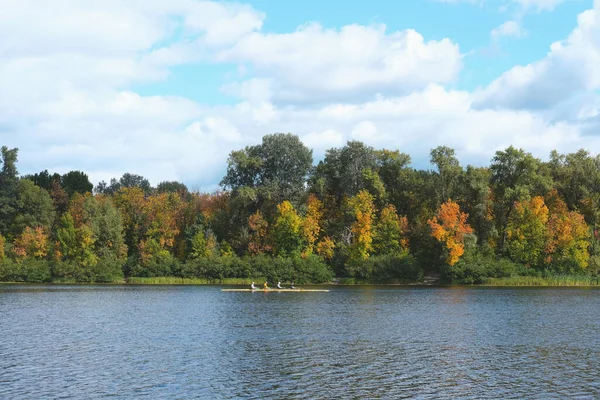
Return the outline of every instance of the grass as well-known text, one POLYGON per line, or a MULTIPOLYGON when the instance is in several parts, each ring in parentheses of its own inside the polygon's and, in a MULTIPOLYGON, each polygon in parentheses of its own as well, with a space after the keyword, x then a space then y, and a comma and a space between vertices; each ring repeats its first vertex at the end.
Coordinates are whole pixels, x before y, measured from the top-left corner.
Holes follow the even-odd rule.
POLYGON ((167 277, 155 277, 151 278, 131 277, 127 279, 127 284, 148 285, 204 285, 211 284, 234 285, 249 285, 253 282, 264 282, 265 278, 229 278, 212 280, 204 278, 189 278, 167 277))
POLYGON ((501 278, 487 278, 482 285, 489 286, 569 286, 599 286, 599 279, 595 277, 587 276, 557 275, 552 276, 540 277, 524 276, 520 276, 501 278))

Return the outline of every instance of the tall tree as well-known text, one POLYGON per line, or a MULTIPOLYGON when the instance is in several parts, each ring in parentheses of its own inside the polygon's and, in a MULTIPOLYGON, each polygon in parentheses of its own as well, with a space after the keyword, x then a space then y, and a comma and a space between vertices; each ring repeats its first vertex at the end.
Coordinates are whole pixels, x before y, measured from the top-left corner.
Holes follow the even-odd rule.
POLYGON ((27 227, 41 227, 48 233, 54 220, 54 208, 52 200, 47 191, 37 186, 31 180, 23 179, 18 182, 18 190, 16 198, 15 207, 16 214, 13 220, 12 227, 12 234, 17 237, 27 227))
POLYGON ((277 206, 277 211, 275 221, 273 225, 271 234, 274 247, 274 254, 280 256, 286 257, 300 255, 304 242, 302 232, 303 221, 296 211, 293 205, 288 201, 284 201, 277 206))
POLYGON ((156 193, 178 193, 182 195, 187 195, 189 192, 187 187, 185 184, 175 181, 163 181, 158 184, 156 188, 156 193))
POLYGON ((351 228, 350 259, 354 261, 357 260, 364 260, 368 258, 373 250, 373 224, 376 211, 373 197, 367 190, 363 190, 348 200, 348 204, 350 212, 354 219, 351 228))
POLYGON ((545 249, 546 255, 544 262, 550 265, 558 272, 566 272, 568 273, 579 272, 588 266, 589 254, 588 250, 589 246, 589 230, 583 216, 575 211, 569 211, 566 204, 559 195, 556 190, 552 190, 547 196, 546 201, 549 211, 549 216, 547 224, 548 232, 548 236, 545 249))
POLYGON ((440 146, 430 151, 430 163, 437 167, 437 173, 436 177, 437 183, 436 187, 438 202, 440 204, 451 198, 455 198, 456 196, 458 181, 463 171, 453 149, 445 146, 440 146))
POLYGON ((394 254, 408 249, 408 221, 406 217, 399 217, 393 205, 386 205, 380 212, 379 217, 374 227, 373 247, 377 254, 394 254))
POLYGON ((542 267, 544 259, 546 242, 548 235, 547 223, 549 216, 548 208, 545 204, 544 200, 540 195, 528 200, 516 202, 508 220, 506 231, 506 247, 509 255, 514 261, 529 265, 533 267, 542 267))
POLYGON ((61 182, 62 186, 67 193, 71 197, 75 193, 85 194, 86 193, 91 193, 93 189, 93 184, 89 180, 88 175, 80 171, 71 171, 61 176, 61 182))
POLYGON ((504 233, 501 237, 501 249, 504 245, 506 234, 505 230, 509 215, 515 202, 528 200, 535 196, 542 196, 552 187, 552 178, 539 159, 535 158, 530 154, 511 146, 504 151, 497 151, 490 167, 491 173, 491 182, 495 205, 495 218, 499 232, 504 233))
POLYGON ((5 235, 9 235, 15 214, 16 201, 18 189, 18 174, 16 166, 18 150, 17 148, 9 149, 5 146, 2 146, 0 163, 1 167, 0 172, 0 234, 5 235))

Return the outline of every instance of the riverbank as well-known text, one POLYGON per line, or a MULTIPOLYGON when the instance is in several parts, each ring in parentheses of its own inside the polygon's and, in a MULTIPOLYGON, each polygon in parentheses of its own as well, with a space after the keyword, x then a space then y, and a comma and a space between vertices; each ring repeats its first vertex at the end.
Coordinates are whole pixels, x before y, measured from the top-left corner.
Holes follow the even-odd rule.
MULTIPOLYGON (((468 285, 459 283, 451 284, 440 282, 439 277, 426 277, 425 281, 415 282, 372 282, 350 278, 337 278, 329 282, 318 284, 307 283, 308 285, 361 286, 413 286, 436 287, 461 286, 482 287, 600 287, 600 279, 596 277, 576 276, 554 276, 542 277, 520 276, 501 278, 487 278, 481 283, 468 285)), ((265 282, 266 278, 233 278, 215 279, 168 277, 131 277, 126 279, 109 282, 80 282, 65 280, 60 280, 43 283, 37 282, 0 282, 0 284, 28 284, 71 285, 197 285, 249 285, 254 281, 258 286, 265 282)), ((284 283, 289 286, 289 281, 284 283)), ((271 286, 276 282, 270 282, 271 286)))
POLYGON ((475 286, 503 286, 510 287, 533 286, 576 287, 585 287, 600 286, 600 280, 598 277, 584 276, 552 276, 542 277, 520 276, 500 278, 486 278, 483 283, 475 286))

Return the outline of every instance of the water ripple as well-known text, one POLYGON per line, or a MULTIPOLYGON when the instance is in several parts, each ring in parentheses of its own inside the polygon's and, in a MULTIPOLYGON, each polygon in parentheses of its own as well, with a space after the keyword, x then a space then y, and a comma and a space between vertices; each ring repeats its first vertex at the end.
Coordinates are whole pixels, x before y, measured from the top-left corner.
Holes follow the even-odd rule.
POLYGON ((328 293, 223 293, 216 287, 90 287, 0 286, 0 398, 20 399, 173 398, 257 399, 274 398, 307 399, 332 398, 358 399, 421 398, 425 399, 538 398, 596 398, 600 392, 599 318, 600 291, 563 289, 504 289, 334 288, 328 293))

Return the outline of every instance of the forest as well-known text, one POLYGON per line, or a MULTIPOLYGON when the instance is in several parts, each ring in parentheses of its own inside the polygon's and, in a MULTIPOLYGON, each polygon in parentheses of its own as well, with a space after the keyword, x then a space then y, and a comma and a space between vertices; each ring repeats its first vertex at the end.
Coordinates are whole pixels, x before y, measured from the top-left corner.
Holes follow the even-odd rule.
POLYGON ((600 249, 597 226, 600 213, 600 157, 583 150, 568 155, 553 151, 546 162, 523 150, 512 147, 496 152, 488 167, 462 166, 451 148, 440 146, 430 151, 430 170, 413 169, 410 156, 397 150, 375 149, 359 141, 349 141, 344 147, 328 149, 323 159, 315 164, 312 150, 306 147, 295 134, 264 135, 262 143, 230 152, 220 190, 213 193, 191 192, 181 181, 162 182, 153 187, 145 177, 129 173, 94 186, 83 171, 71 171, 62 175, 46 171, 24 176, 18 174, 18 149, 1 148, 0 168, 0 282, 121 282, 141 278, 173 277, 216 282, 262 280, 303 283, 328 283, 335 277, 346 283, 420 283, 427 274, 440 277, 442 282, 474 284, 521 277, 542 278, 568 276, 597 280, 600 263, 600 249))

